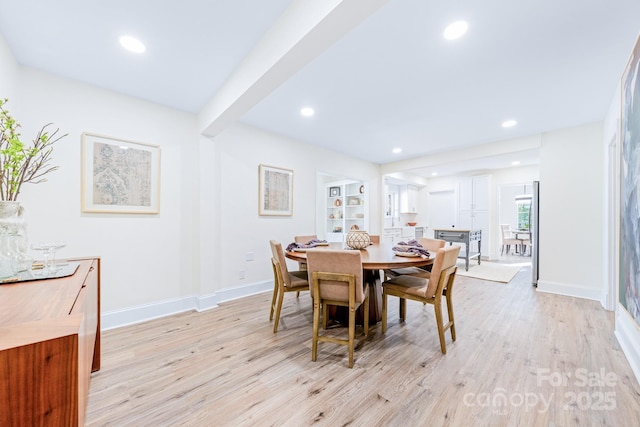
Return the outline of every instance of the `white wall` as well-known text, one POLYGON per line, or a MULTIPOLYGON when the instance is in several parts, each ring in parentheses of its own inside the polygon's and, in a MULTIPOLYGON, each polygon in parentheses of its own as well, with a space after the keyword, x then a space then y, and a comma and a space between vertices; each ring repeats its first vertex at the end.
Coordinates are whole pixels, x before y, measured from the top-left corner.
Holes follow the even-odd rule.
MULTIPOLYGON (((377 165, 348 157, 316 147, 264 132, 245 126, 238 125, 224 131, 212 140, 202 139, 200 143, 201 187, 201 270, 203 294, 217 296, 212 300, 222 300, 244 295, 249 292, 269 289, 272 279, 269 240, 277 240, 285 246, 293 240, 293 235, 316 233, 317 198, 315 192, 318 172, 368 181, 371 194, 380 194, 380 173, 377 165), (263 164, 294 170, 294 185, 293 216, 271 217, 258 215, 258 166, 263 164), (245 260, 248 253, 253 254, 253 261, 245 260), (239 273, 242 269, 245 273, 245 279, 240 279, 239 273)), ((378 196, 369 198, 370 224, 379 224, 381 220, 378 196)))
MULTIPOLYGON (((15 92, 16 81, 18 70, 18 65, 13 55, 9 49, 3 37, 0 34, 0 99, 8 98, 9 100, 13 100, 15 92)), ((7 106, 11 112, 13 101, 7 106)))
POLYGON ((605 290, 602 278, 603 251, 602 247, 603 233, 604 175, 604 163, 602 154, 603 122, 543 134, 540 152, 540 210, 539 275, 538 290, 586 298, 601 301, 605 290))
MULTIPOLYGON (((21 68, 18 81, 16 118, 22 123, 23 138, 31 138, 42 124, 52 122, 69 135, 55 145, 52 163, 60 166, 60 170, 50 174, 48 182, 36 185, 25 184, 19 198, 26 210, 30 241, 64 241, 68 244, 59 254, 63 257, 94 255, 102 257, 102 281, 101 296, 102 310, 107 316, 105 326, 113 325, 107 315, 124 309, 169 301, 179 306, 185 297, 194 294, 192 235, 188 228, 197 188, 193 189, 190 166, 195 164, 197 140, 195 116, 27 68, 21 68), (91 214, 81 213, 80 197, 81 171, 81 134, 85 131, 161 146, 160 215, 91 214)), ((124 317, 114 323, 134 321, 124 317)), ((157 315, 151 312, 147 316, 157 315)))

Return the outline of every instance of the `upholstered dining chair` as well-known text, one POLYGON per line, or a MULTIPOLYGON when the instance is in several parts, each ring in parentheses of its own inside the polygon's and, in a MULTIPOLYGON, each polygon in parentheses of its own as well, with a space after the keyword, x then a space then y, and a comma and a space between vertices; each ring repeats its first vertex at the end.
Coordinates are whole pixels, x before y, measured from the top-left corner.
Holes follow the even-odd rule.
MULTIPOLYGON (((305 244, 312 240, 313 240, 317 239, 317 235, 313 234, 315 235, 302 235, 294 236, 294 242, 296 243, 305 244)), ((302 261, 298 261, 299 266, 299 270, 306 270, 307 266, 306 262, 302 261)))
MULTIPOLYGON (((430 276, 430 272, 432 268, 432 264, 424 267, 412 267, 393 269, 385 270, 385 278, 389 279, 403 275, 409 275, 428 279, 430 276)), ((436 253, 441 248, 445 247, 446 242, 445 240, 422 237, 417 241, 431 253, 436 253)))
POLYGON ((272 320, 275 312, 275 319, 273 331, 275 334, 278 328, 283 300, 285 292, 297 292, 305 290, 309 290, 309 285, 307 271, 289 271, 287 267, 286 260, 282 246, 279 242, 270 239, 270 244, 272 252, 272 263, 274 278, 274 289, 270 311, 270 315, 269 319, 272 320))
POLYGON ((511 244, 517 247, 520 245, 520 240, 516 238, 511 231, 511 228, 509 224, 500 224, 501 234, 501 256, 506 248, 507 255, 510 253, 511 244))
POLYGON ((369 235, 370 241, 371 243, 375 244, 379 244, 380 242, 380 235, 369 235))
POLYGON ((319 249, 309 249, 307 253, 307 259, 313 305, 312 361, 317 361, 317 349, 319 341, 344 345, 348 346, 349 368, 353 367, 354 356, 356 311, 360 305, 364 304, 364 336, 368 336, 369 318, 369 288, 363 281, 363 272, 360 251, 319 249), (327 305, 347 307, 349 312, 348 331, 348 339, 342 339, 332 336, 320 335, 320 311, 322 307, 322 321, 326 329, 327 305))
POLYGON ((461 246, 450 246, 438 250, 429 279, 425 279, 413 276, 401 276, 385 281, 383 285, 382 318, 382 334, 386 333, 387 326, 388 296, 395 296, 399 298, 399 316, 402 323, 406 318, 406 299, 413 300, 434 305, 435 316, 442 354, 446 354, 445 331, 450 328, 452 340, 456 341, 456 335, 452 299, 452 289, 456 272, 456 262, 461 246), (443 295, 445 296, 448 316, 447 324, 443 323, 441 300, 443 295))
POLYGON ((313 234, 315 235, 300 235, 294 236, 294 241, 297 243, 302 243, 304 244, 309 242, 309 241, 317 239, 317 235, 313 234))

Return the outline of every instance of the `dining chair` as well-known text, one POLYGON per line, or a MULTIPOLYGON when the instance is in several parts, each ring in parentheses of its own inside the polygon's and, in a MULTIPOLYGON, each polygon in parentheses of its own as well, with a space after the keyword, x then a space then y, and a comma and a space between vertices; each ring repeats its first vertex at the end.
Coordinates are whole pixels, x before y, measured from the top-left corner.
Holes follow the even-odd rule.
MULTIPOLYGON (((388 279, 404 275, 409 275, 428 279, 430 276, 430 272, 432 268, 432 264, 424 267, 410 267, 385 270, 385 278, 388 279)), ((445 247, 446 242, 445 240, 422 237, 417 241, 431 253, 436 253, 441 248, 445 247)))
POLYGON ((379 244, 380 242, 380 235, 369 235, 370 243, 375 244, 379 244))
POLYGON ((530 238, 531 234, 529 234, 531 233, 527 234, 527 238, 522 238, 518 239, 521 251, 521 255, 524 256, 527 254, 527 248, 529 248, 528 252, 531 254, 531 249, 532 243, 530 238))
POLYGON ((312 361, 317 361, 317 349, 319 341, 344 345, 348 346, 349 368, 353 368, 355 332, 356 311, 360 305, 364 304, 364 337, 368 336, 369 320, 369 290, 363 279, 363 271, 360 251, 344 250, 312 249, 307 251, 307 259, 313 305, 312 361), (326 330, 327 305, 348 307, 349 318, 348 323, 348 339, 343 339, 327 335, 320 335, 319 331, 320 323, 320 311, 322 307, 322 320, 326 330))
POLYGON ((507 254, 511 253, 510 252, 511 245, 513 245, 517 248, 520 244, 520 240, 516 239, 511 230, 511 226, 508 224, 500 224, 501 232, 501 256, 506 248, 507 254))
POLYGON ((382 321, 382 334, 386 333, 387 325, 387 318, 388 296, 395 296, 399 298, 399 311, 400 323, 406 319, 406 299, 413 300, 434 305, 436 322, 442 354, 446 354, 445 331, 450 328, 452 340, 456 341, 456 335, 452 299, 452 289, 457 268, 456 263, 461 246, 450 246, 438 250, 429 279, 404 275, 383 282, 382 321), (443 323, 441 300, 443 295, 445 295, 448 317, 447 325, 443 323))
POLYGON ((273 331, 275 334, 278 328, 283 300, 285 292, 298 292, 298 296, 300 291, 309 290, 308 276, 307 271, 289 271, 287 267, 286 260, 281 244, 274 240, 270 240, 270 244, 272 252, 272 265, 274 277, 274 288, 269 319, 272 320, 275 311, 275 319, 273 331))
MULTIPOLYGON (((294 242, 297 243, 305 244, 312 240, 316 240, 317 239, 317 235, 313 234, 315 235, 302 235, 294 236, 294 242)), ((306 262, 302 261, 298 261, 299 266, 299 270, 306 270, 307 266, 306 262)))

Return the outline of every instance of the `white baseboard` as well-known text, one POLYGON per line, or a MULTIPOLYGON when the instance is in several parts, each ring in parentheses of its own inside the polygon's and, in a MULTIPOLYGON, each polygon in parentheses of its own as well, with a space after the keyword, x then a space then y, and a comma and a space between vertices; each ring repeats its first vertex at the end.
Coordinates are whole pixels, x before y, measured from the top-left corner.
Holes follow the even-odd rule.
POLYGON ((213 294, 198 296, 189 296, 156 302, 139 306, 133 307, 107 312, 103 312, 101 316, 101 330, 107 330, 143 322, 191 310, 202 311, 217 307, 220 302, 228 301, 264 292, 273 290, 273 281, 267 281, 250 284, 242 287, 230 288, 222 289, 213 294))
POLYGON ((615 335, 635 375, 638 382, 640 383, 640 326, 622 306, 618 304, 616 312, 615 323, 615 335))
POLYGON ((570 284, 566 284, 554 282, 539 280, 537 284, 537 291, 561 295, 577 297, 601 302, 604 299, 603 290, 593 289, 587 289, 581 286, 570 284))

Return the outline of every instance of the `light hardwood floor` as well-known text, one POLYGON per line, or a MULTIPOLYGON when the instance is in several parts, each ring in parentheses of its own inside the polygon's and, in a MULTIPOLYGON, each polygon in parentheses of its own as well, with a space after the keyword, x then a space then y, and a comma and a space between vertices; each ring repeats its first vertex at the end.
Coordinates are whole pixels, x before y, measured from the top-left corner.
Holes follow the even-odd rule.
POLYGON ((387 336, 381 336, 380 324, 373 327, 367 340, 356 349, 354 368, 348 370, 346 347, 321 342, 317 362, 311 362, 312 307, 308 293, 285 295, 280 331, 274 335, 269 317, 270 292, 230 302, 203 313, 190 312, 105 332, 102 337, 102 369, 92 375, 87 415, 88 426, 301 426, 305 425, 402 426, 637 426, 640 419, 640 388, 613 334, 613 313, 603 310, 598 302, 540 293, 529 284, 530 269, 524 268, 509 285, 458 276, 453 290, 458 340, 453 344, 447 332, 447 355, 440 353, 432 306, 408 301, 406 323, 398 324, 397 298, 391 298, 387 336))

